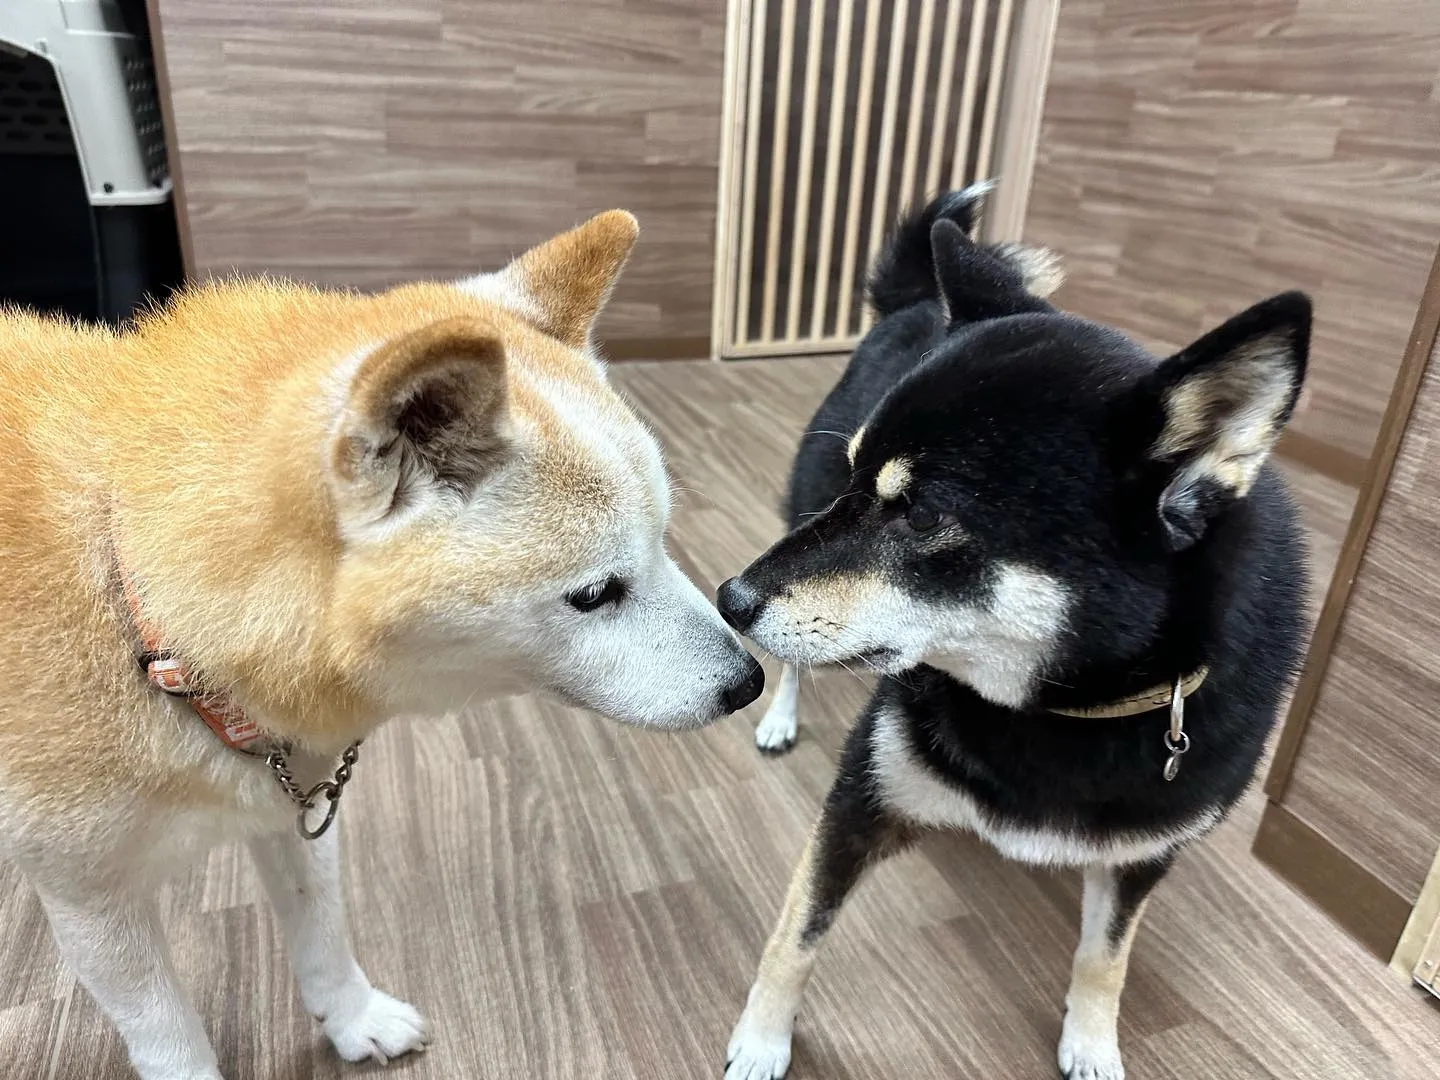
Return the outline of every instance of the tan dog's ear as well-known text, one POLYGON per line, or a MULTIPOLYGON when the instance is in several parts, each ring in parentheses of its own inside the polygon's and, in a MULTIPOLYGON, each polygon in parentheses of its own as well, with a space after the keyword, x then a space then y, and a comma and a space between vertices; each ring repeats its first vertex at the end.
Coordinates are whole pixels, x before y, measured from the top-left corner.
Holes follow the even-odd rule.
POLYGON ((504 351, 497 333, 478 321, 462 317, 440 321, 382 344, 362 360, 352 379, 331 449, 331 466, 350 516, 376 521, 398 507, 422 484, 468 491, 504 454, 508 418, 504 351))
POLYGON ((638 236, 638 223, 632 214, 622 210, 613 210, 597 215, 576 228, 559 235, 520 256, 498 275, 524 302, 524 311, 543 331, 573 348, 583 348, 588 342, 592 325, 605 303, 638 236))

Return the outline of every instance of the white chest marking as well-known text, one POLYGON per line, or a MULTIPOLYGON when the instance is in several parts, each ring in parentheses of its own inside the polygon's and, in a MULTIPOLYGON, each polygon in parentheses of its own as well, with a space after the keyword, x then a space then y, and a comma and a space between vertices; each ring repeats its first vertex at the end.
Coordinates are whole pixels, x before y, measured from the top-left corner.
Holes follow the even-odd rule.
POLYGON ((1126 865, 1154 860, 1177 846, 1201 837, 1219 822, 1221 814, 1218 808, 1210 807, 1182 826, 1164 831, 1129 831, 1095 837, 1059 828, 1042 828, 1000 821, 961 789, 937 777, 912 749, 904 716, 885 708, 877 716, 872 735, 872 764, 877 781, 888 806, 920 825, 973 832, 1012 860, 1038 866, 1126 865))

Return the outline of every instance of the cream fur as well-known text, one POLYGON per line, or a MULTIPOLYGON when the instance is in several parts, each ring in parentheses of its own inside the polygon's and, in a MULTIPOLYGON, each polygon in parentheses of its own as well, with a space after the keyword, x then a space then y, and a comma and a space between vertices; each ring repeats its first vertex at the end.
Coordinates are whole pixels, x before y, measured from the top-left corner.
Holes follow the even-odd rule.
MULTIPOLYGON (((862 661, 867 667, 897 675, 923 662, 942 669, 997 704, 1018 708, 1033 696, 1039 675, 1059 639, 1069 599, 1060 583, 1042 572, 1020 565, 999 565, 988 604, 940 604, 921 600, 896 587, 883 573, 819 575, 792 583, 785 593, 767 603, 747 634, 765 649, 792 666, 812 666, 846 662, 878 649, 884 655, 862 661)), ((938 531, 929 542, 939 545, 967 542, 964 533, 953 525, 938 531)))

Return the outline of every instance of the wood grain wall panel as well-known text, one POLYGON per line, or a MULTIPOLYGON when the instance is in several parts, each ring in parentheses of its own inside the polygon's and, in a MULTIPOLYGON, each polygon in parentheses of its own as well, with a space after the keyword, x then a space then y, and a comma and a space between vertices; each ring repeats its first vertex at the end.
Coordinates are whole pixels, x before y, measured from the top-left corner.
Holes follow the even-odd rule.
POLYGON ((1065 253, 1071 274, 1061 302, 1084 315, 1127 328, 1159 348, 1180 347, 1220 319, 1275 291, 1298 286, 1313 293, 1317 306, 1310 381, 1295 428, 1340 453, 1329 460, 1363 462, 1372 447, 1440 230, 1440 5, 1423 0, 1189 0, 1066 0, 1062 5, 1026 234, 1065 253))
POLYGON ((455 276, 498 265, 536 241, 599 210, 622 205, 641 218, 641 241, 601 326, 602 337, 688 344, 692 356, 704 353, 709 332, 725 8, 702 0, 594 0, 504 3, 464 0, 332 0, 323 4, 254 6, 234 0, 153 0, 163 35, 197 272, 269 272, 330 284, 374 288, 413 278, 455 276))
POLYGON ((1440 815, 1437 811, 1435 773, 1440 734, 1440 539, 1434 512, 1440 504, 1440 348, 1431 356, 1346 608, 1344 621, 1334 641, 1327 670, 1285 793, 1285 806, 1405 898, 1416 899, 1440 844, 1440 815))

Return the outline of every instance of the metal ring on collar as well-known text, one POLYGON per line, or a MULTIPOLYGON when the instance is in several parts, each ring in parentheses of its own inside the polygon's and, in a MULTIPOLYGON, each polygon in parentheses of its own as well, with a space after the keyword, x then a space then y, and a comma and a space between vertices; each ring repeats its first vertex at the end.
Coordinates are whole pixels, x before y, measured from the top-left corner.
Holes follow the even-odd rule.
POLYGON ((312 796, 323 788, 328 804, 324 818, 316 828, 310 829, 307 824, 307 816, 314 807, 313 798, 308 800, 297 813, 297 828, 303 839, 314 840, 323 835, 332 825, 338 812, 339 788, 327 780, 311 792, 312 796))

